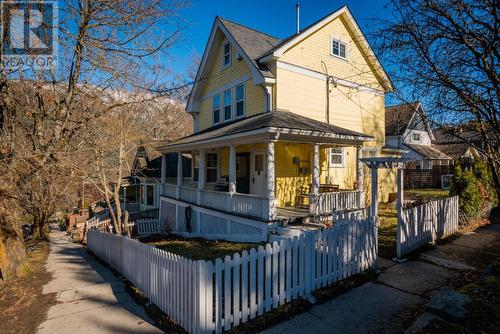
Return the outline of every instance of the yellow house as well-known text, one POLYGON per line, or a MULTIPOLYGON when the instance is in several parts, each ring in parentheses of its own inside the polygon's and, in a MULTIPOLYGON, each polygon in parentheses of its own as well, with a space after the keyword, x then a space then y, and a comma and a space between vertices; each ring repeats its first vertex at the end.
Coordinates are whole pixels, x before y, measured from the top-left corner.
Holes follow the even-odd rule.
MULTIPOLYGON (((219 17, 215 19, 186 109, 194 118, 194 134, 174 142, 162 144, 156 148, 164 155, 174 152, 191 156, 192 172, 188 178, 182 175, 182 158, 179 162, 176 184, 169 183, 162 175, 161 218, 175 232, 233 240, 258 241, 267 240, 268 233, 283 222, 331 215, 332 210, 358 209, 365 206, 365 178, 360 158, 394 154, 385 144, 385 94, 392 90, 391 82, 348 9, 344 6, 315 23, 285 39, 280 39, 219 17)), ((386 198, 393 189, 395 182, 391 171, 381 171, 381 198, 386 198)))

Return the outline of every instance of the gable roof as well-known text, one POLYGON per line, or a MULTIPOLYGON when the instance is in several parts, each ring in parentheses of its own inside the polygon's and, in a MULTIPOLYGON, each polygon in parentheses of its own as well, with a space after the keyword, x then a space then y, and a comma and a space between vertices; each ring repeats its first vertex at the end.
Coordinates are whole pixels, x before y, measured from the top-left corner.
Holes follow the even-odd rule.
POLYGON ((269 132, 295 131, 299 131, 303 136, 319 137, 340 139, 366 141, 372 140, 372 136, 342 128, 334 125, 319 121, 283 110, 276 110, 276 111, 254 115, 235 121, 218 125, 180 139, 176 141, 159 145, 156 149, 163 151, 162 149, 208 141, 234 135, 251 134, 258 130, 269 130, 269 132))
POLYGON ((405 103, 386 107, 385 118, 385 132, 386 136, 396 136, 401 135, 405 132, 413 117, 415 113, 421 105, 420 102, 412 102, 410 103, 405 103))
POLYGON ((358 42, 362 53, 364 54, 380 82, 386 91, 393 91, 393 84, 372 48, 363 33, 349 9, 347 5, 343 5, 343 6, 301 30, 299 34, 294 34, 290 36, 264 54, 258 59, 262 61, 267 57, 277 58, 281 57, 288 49, 297 44, 320 29, 333 20, 341 16, 344 18, 347 25, 356 36, 355 40, 358 42))
POLYGON ((407 144, 403 144, 424 158, 432 160, 451 160, 451 157, 442 152, 434 145, 427 145, 407 144))
POLYGON ((219 21, 223 24, 234 38, 238 44, 248 56, 253 63, 265 77, 275 77, 264 64, 259 64, 257 60, 263 54, 272 49, 282 41, 281 39, 231 21, 220 17, 218 17, 219 21))

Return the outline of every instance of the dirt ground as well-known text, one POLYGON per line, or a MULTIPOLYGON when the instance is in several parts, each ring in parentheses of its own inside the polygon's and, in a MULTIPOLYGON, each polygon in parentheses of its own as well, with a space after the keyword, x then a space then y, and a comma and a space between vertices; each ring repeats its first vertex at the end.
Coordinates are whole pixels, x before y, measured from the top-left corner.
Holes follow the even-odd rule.
POLYGON ((30 267, 30 272, 25 273, 24 277, 0 283, 0 333, 5 334, 13 333, 20 334, 36 332, 38 326, 46 317, 47 311, 51 304, 56 303, 56 298, 55 294, 42 295, 42 289, 45 284, 50 281, 51 276, 46 270, 45 265, 49 252, 49 246, 48 242, 42 242, 35 245, 27 245, 30 267))

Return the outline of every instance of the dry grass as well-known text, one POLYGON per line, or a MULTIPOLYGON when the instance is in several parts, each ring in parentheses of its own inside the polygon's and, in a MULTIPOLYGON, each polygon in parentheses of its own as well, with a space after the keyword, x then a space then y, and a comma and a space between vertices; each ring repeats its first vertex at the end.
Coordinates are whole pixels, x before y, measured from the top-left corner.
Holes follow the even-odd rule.
POLYGON ((45 264, 49 251, 49 246, 47 242, 42 242, 35 245, 28 245, 34 249, 28 253, 29 265, 29 269, 24 270, 23 277, 6 281, 0 284, 0 333, 4 334, 11 333, 21 334, 24 333, 34 333, 39 325, 45 319, 49 306, 57 301, 55 294, 42 294, 43 285, 50 281, 51 275, 46 271, 45 264))
POLYGON ((405 197, 405 199, 413 199, 426 201, 427 200, 431 200, 443 198, 451 196, 450 195, 449 190, 443 189, 425 188, 421 188, 423 189, 416 189, 406 190, 404 191, 405 197))
POLYGON ((396 239, 397 217, 397 213, 396 209, 395 204, 391 204, 381 203, 379 206, 379 211, 378 215, 379 221, 378 235, 379 249, 379 255, 385 258, 391 258, 396 256, 396 239))
POLYGON ((236 243, 220 241, 212 241, 199 238, 194 238, 192 239, 186 238, 173 237, 166 240, 161 240, 150 243, 163 250, 194 260, 209 260, 213 261, 218 258, 224 259, 226 255, 232 256, 237 252, 241 253, 244 250, 248 250, 252 248, 257 248, 259 244, 245 243, 236 243))

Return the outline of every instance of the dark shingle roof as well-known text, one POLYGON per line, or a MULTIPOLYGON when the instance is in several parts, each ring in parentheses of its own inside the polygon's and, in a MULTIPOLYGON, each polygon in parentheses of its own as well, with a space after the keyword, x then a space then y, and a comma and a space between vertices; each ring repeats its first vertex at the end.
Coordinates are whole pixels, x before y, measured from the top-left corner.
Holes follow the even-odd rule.
POLYGON ((470 146, 464 143, 460 143, 456 142, 458 143, 451 143, 440 145, 435 145, 436 148, 440 150, 447 155, 454 159, 458 159, 465 156, 470 146))
POLYGON ((215 126, 165 145, 163 146, 186 144, 204 140, 219 138, 225 136, 247 132, 265 128, 275 128, 308 131, 318 133, 334 134, 339 136, 352 137, 359 137, 364 140, 369 140, 374 137, 368 135, 346 129, 330 124, 292 113, 288 111, 276 110, 251 116, 235 121, 215 126))
POLYGON ((261 55, 272 49, 281 42, 281 39, 269 35, 234 22, 218 17, 221 22, 231 34, 240 46, 265 77, 272 77, 273 75, 266 67, 256 61, 261 55))
POLYGON ((434 129, 433 131, 435 138, 434 143, 438 144, 463 143, 462 137, 463 138, 473 143, 479 144, 481 141, 481 135, 477 132, 472 130, 452 128, 451 127, 446 129, 441 128, 439 129, 434 129), (456 134, 457 136, 453 135, 456 134))
POLYGON ((440 160, 449 160, 452 158, 447 155, 439 150, 435 145, 424 145, 410 144, 406 144, 404 145, 416 152, 421 156, 427 159, 435 160, 439 159, 440 160))
POLYGON ((415 112, 420 104, 420 102, 411 102, 413 103, 408 103, 386 107, 385 118, 385 132, 386 136, 392 136, 399 135, 403 134, 410 122, 415 112))

